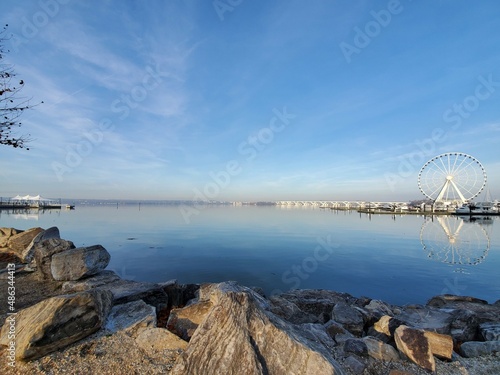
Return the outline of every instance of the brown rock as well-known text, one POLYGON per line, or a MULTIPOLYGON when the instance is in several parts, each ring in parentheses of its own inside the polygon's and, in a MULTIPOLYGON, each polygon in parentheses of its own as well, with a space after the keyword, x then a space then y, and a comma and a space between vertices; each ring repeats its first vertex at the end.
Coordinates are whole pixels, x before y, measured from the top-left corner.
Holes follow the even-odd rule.
MULTIPOLYGON (((67 346, 85 337, 98 330, 104 322, 111 306, 112 296, 110 292, 104 291, 91 291, 77 294, 52 297, 20 311, 15 317, 16 325, 16 359, 25 360, 37 358, 67 346)), ((2 328, 0 339, 0 344, 5 345, 9 342, 8 336, 9 324, 5 324, 2 328)))
POLYGON ((28 249, 33 240, 39 233, 43 232, 43 228, 38 227, 32 228, 22 232, 10 237, 6 246, 13 251, 18 254, 19 258, 24 262, 25 261, 23 253, 28 249))
POLYGON ((176 308, 171 310, 167 323, 167 328, 184 340, 189 341, 197 328, 203 321, 212 307, 214 305, 209 301, 202 301, 183 308, 176 308))
POLYGON ((401 324, 395 331, 394 337, 398 350, 419 366, 428 371, 434 372, 436 367, 434 358, 427 338, 425 335, 423 330, 414 329, 401 324))
POLYGON ((424 334, 427 339, 429 343, 432 354, 440 358, 445 359, 451 360, 453 352, 453 340, 451 336, 437 333, 429 331, 424 331, 424 334))
POLYGON ((8 241, 11 237, 23 231, 19 230, 18 230, 14 228, 9 228, 3 227, 1 228, 0 229, 0 248, 4 248, 7 247, 8 241))
POLYGON ((394 335, 394 331, 401 325, 404 325, 404 322, 396 318, 391 317, 386 315, 384 315, 375 323, 373 327, 377 332, 385 334, 387 336, 391 337, 394 335))

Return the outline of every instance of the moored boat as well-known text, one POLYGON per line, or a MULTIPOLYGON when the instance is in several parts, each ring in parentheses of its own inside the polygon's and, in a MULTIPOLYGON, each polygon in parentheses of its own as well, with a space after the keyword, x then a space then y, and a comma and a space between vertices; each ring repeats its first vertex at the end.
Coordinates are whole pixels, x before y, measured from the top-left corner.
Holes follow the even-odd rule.
POLYGON ((495 202, 486 201, 484 202, 471 202, 465 203, 459 207, 455 210, 455 214, 464 215, 500 215, 500 211, 499 208, 495 202))

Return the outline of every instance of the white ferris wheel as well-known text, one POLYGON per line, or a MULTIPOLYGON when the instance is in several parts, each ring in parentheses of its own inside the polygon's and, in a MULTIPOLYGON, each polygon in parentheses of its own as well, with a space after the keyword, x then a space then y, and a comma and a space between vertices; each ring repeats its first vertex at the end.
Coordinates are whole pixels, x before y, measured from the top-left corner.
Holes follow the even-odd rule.
POLYGON ((468 154, 455 152, 449 152, 434 157, 424 164, 419 173, 418 178, 418 184, 419 188, 424 195, 435 202, 452 203, 462 204, 467 202, 479 195, 486 185, 487 177, 485 169, 478 160, 468 154))

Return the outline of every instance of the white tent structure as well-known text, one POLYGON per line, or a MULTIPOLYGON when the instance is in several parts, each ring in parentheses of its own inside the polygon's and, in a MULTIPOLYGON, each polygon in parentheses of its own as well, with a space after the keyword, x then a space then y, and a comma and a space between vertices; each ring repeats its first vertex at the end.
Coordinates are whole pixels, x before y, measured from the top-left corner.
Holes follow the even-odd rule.
POLYGON ((61 203, 56 201, 56 200, 44 198, 39 195, 34 196, 28 195, 23 196, 17 195, 10 200, 21 203, 33 208, 52 208, 61 207, 61 203))

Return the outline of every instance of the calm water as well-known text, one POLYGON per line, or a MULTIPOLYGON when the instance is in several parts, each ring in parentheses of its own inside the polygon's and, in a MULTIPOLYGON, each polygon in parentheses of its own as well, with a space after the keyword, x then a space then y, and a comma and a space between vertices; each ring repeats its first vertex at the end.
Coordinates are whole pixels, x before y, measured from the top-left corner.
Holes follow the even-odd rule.
POLYGON ((76 246, 102 244, 112 255, 109 267, 126 279, 157 282, 175 279, 182 283, 216 282, 227 280, 235 280, 245 285, 262 287, 268 294, 293 288, 314 288, 329 289, 386 300, 394 304, 423 303, 433 295, 448 293, 475 296, 493 302, 500 298, 500 221, 498 217, 474 222, 455 217, 428 217, 409 215, 373 215, 317 209, 243 206, 239 207, 216 206, 202 209, 198 215, 192 215, 190 224, 185 222, 177 206, 133 205, 79 206, 73 211, 47 211, 43 213, 16 215, 0 210, 0 226, 22 229, 38 226, 45 228, 58 226, 64 239, 72 240, 76 246))

